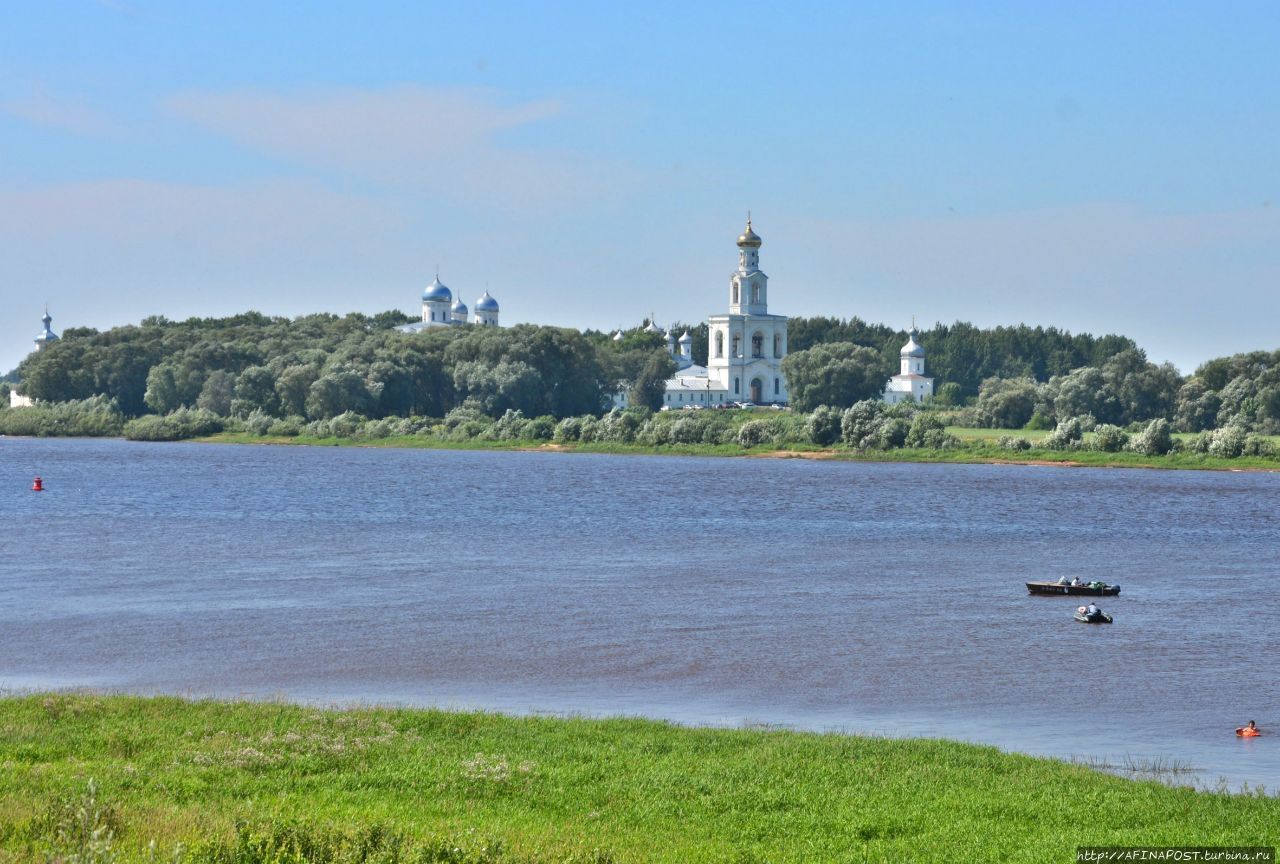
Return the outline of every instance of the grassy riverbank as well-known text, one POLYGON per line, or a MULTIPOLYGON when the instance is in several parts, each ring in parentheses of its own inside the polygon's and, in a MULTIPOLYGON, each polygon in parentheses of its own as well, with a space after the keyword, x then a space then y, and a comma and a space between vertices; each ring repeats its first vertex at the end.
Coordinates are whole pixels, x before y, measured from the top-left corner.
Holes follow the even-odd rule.
POLYGON ((553 443, 535 440, 455 440, 414 435, 367 438, 257 435, 246 432, 225 432, 199 438, 201 442, 249 444, 323 446, 348 446, 421 449, 514 450, 653 455, 686 455, 731 457, 810 458, 881 462, 981 463, 1210 470, 1280 470, 1280 461, 1274 458, 1245 456, 1229 459, 1199 453, 1176 452, 1157 457, 1131 452, 1034 449, 1013 452, 996 444, 998 436, 1011 434, 1005 430, 977 430, 949 427, 946 431, 959 437, 962 445, 941 449, 902 448, 891 450, 854 450, 841 446, 829 447, 793 442, 746 447, 735 443, 713 444, 649 444, 610 442, 575 442, 553 443))
POLYGON ((34 695, 0 701, 0 861, 27 862, 97 851, 89 860, 175 860, 209 862, 292 861, 585 862, 1070 861, 1078 844, 1277 844, 1280 840, 1280 799, 1200 792, 1108 776, 1080 766, 951 742, 883 739, 770 730, 685 728, 634 719, 570 719, 414 710, 323 711, 299 706, 84 695, 34 695))

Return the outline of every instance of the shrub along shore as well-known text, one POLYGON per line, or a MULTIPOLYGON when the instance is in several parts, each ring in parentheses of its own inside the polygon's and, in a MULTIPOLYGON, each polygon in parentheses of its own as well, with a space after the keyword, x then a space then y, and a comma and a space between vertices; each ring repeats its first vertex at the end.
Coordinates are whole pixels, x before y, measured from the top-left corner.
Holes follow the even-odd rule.
POLYGON ((686 728, 649 720, 533 717, 410 709, 321 710, 297 705, 65 694, 0 698, 0 861, 353 862, 597 862, 1070 861, 1078 845, 1276 845, 1280 840, 1280 800, 1263 795, 1191 790, 1112 776, 1078 765, 941 740, 902 740, 767 729, 686 728))
POLYGON ((454 409, 441 418, 405 417, 367 418, 349 411, 327 419, 281 418, 254 411, 243 417, 224 417, 202 409, 180 408, 168 414, 125 419, 111 400, 102 397, 0 411, 0 434, 46 436, 119 436, 142 441, 200 440, 241 443, 280 443, 476 449, 541 449, 591 452, 738 456, 787 455, 879 461, 1044 463, 1097 466, 1280 470, 1280 436, 1267 436, 1237 424, 1199 433, 1174 433, 1164 418, 1123 427, 1096 423, 1090 415, 1067 418, 1051 429, 1006 430, 955 425, 969 417, 968 409, 953 411, 908 403, 891 406, 869 399, 842 410, 821 405, 809 414, 767 408, 652 411, 646 408, 615 409, 600 415, 528 417, 513 408, 494 418, 468 404, 454 409))
MULTIPOLYGON (((997 430, 947 426, 948 412, 867 400, 842 411, 822 406, 809 414, 769 409, 694 410, 655 412, 644 409, 613 410, 601 416, 527 418, 515 410, 495 419, 467 407, 452 410, 445 418, 389 418, 376 421, 348 414, 325 420, 251 418, 210 434, 211 418, 144 418, 148 430, 165 420, 174 437, 190 437, 188 430, 208 442, 470 449, 543 450, 599 453, 822 458, 873 461, 1012 463, 1164 468, 1280 470, 1275 438, 1246 433, 1235 427, 1195 435, 1171 433, 1167 421, 1157 420, 1128 429, 1093 423, 1089 417, 1069 419, 1052 430, 997 430)), ((156 440, 137 426, 136 421, 123 428, 128 438, 156 440)))
MULTIPOLYGON (((995 442, 978 439, 946 449, 901 448, 892 450, 855 450, 842 447, 822 447, 802 442, 793 442, 746 447, 736 444, 677 444, 651 445, 593 441, 561 443, 532 440, 480 440, 464 441, 416 436, 363 437, 261 436, 245 432, 222 432, 198 438, 201 443, 265 445, 334 446, 425 449, 502 450, 603 454, 825 459, 851 461, 975 464, 1052 465, 1067 467, 1112 467, 1203 470, 1239 470, 1280 471, 1280 459, 1242 456, 1234 459, 1182 452, 1153 457, 1130 452, 1110 453, 1090 450, 1060 451, 1034 448, 1012 452, 995 442)), ((948 433, 963 433, 975 430, 948 429, 948 433)))

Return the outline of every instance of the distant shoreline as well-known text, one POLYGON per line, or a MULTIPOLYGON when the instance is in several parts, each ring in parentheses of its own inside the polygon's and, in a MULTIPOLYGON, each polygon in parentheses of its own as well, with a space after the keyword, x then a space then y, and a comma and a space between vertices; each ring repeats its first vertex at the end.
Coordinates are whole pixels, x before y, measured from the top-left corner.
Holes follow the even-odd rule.
POLYGON ((403 436, 375 439, 341 438, 316 438, 305 436, 259 436, 243 432, 224 432, 189 440, 204 443, 282 446, 353 447, 399 449, 488 450, 515 452, 579 453, 648 456, 697 456, 731 458, 796 459, 887 463, 980 464, 1075 468, 1129 468, 1171 470, 1200 470, 1259 473, 1280 473, 1280 466, 1273 460, 1250 458, 1225 459, 1193 454, 1153 456, 1124 452, 1030 450, 1025 457, 1009 455, 1008 451, 989 452, 989 448, 967 446, 942 450, 899 449, 886 451, 814 447, 798 448, 793 444, 747 448, 734 444, 711 445, 693 444, 650 445, 607 442, 483 441, 458 441, 416 436, 403 436))

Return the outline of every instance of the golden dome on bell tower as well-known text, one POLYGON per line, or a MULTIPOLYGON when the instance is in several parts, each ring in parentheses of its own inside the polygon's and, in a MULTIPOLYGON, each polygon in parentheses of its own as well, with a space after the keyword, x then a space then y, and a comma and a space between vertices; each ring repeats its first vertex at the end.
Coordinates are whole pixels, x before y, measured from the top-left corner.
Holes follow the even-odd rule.
POLYGON ((738 236, 737 241, 737 245, 741 248, 759 248, 762 244, 762 238, 754 232, 752 228, 752 224, 750 215, 748 215, 746 228, 743 233, 738 236))

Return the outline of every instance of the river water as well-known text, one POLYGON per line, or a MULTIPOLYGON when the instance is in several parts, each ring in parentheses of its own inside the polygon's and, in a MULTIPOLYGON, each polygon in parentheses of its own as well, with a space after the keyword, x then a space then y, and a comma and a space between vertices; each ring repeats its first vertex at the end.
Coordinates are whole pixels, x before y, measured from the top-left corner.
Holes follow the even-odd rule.
POLYGON ((134 443, 115 440, 0 440, 0 690, 82 687, 142 692, 660 717, 691 724, 768 724, 891 735, 948 737, 1066 758, 1174 764, 1197 769, 1182 782, 1280 787, 1280 736, 1241 741, 1231 731, 1249 719, 1280 732, 1280 692, 1273 663, 1280 654, 1280 474, 528 453, 134 443), (1071 620, 1077 598, 1029 597, 1022 582, 1067 574, 1120 582, 1122 595, 1101 601, 1116 623, 1091 627, 1071 620), (35 474, 44 476, 46 493, 28 491, 35 474))

